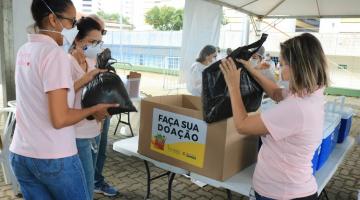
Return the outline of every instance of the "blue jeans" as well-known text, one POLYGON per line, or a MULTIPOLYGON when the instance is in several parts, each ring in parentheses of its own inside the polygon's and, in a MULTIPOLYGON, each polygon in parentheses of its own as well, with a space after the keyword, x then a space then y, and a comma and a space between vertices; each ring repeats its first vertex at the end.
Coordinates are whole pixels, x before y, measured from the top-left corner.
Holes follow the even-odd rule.
POLYGON ((95 172, 95 186, 99 186, 98 185, 103 183, 104 179, 104 177, 102 174, 106 158, 106 150, 107 146, 108 134, 110 123, 111 117, 107 117, 104 121, 103 127, 102 131, 100 135, 96 137, 97 142, 98 146, 98 150, 96 163, 95 172))
POLYGON ((276 199, 269 198, 262 196, 255 191, 255 194, 256 200, 274 200, 276 199))
POLYGON ((30 200, 34 199, 39 200, 50 200, 54 199, 59 200, 90 200, 88 189, 86 186, 86 182, 84 172, 78 155, 56 159, 38 159, 22 156, 14 153, 10 153, 9 159, 14 173, 20 185, 20 189, 24 198, 30 200))
POLYGON ((93 199, 94 183, 94 179, 95 167, 97 151, 97 145, 95 139, 96 138, 76 138, 76 143, 80 160, 83 167, 86 181, 89 193, 90 199, 93 199))
MULTIPOLYGON (((317 200, 318 195, 317 194, 316 192, 315 194, 304 197, 293 199, 294 200, 317 200)), ((256 200, 276 200, 274 199, 262 196, 255 191, 256 200)))

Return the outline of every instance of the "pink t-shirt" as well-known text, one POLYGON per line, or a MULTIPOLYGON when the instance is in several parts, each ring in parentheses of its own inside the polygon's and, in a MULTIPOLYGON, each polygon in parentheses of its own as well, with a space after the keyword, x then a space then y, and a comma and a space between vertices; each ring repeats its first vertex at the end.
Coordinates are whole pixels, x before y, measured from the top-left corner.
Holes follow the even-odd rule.
MULTIPOLYGON (((89 120, 85 119, 74 125, 76 133, 76 138, 93 138, 99 135, 101 127, 101 123, 99 123, 95 120, 89 120)), ((74 82, 82 77, 85 73, 85 72, 78 63, 74 57, 69 54, 69 59, 70 57, 71 63, 72 79, 74 82)), ((81 109, 81 98, 83 90, 83 87, 76 92, 75 97, 74 108, 81 109)), ((95 69, 95 61, 90 59, 86 59, 86 60, 88 64, 88 71, 95 69)))
POLYGON ((62 47, 59 47, 57 43, 50 37, 42 34, 28 34, 28 42, 19 49, 17 56, 15 73, 16 93, 16 126, 14 136, 10 147, 10 151, 23 156, 42 159, 53 159, 71 156, 76 154, 77 150, 75 140, 75 130, 73 126, 69 126, 61 129, 55 129, 50 120, 48 105, 48 97, 47 92, 62 89, 68 89, 68 106, 73 107, 75 94, 74 93, 73 82, 71 78, 70 63, 69 59, 62 47))
POLYGON ((254 188, 260 195, 275 199, 290 199, 308 196, 317 192, 317 184, 312 172, 312 159, 315 151, 321 142, 323 133, 324 113, 324 100, 323 89, 319 89, 309 96, 302 98, 293 95, 289 95, 277 105, 261 114, 261 118, 269 132, 266 136, 262 137, 263 144, 258 155, 258 159, 253 178, 253 184, 254 188))

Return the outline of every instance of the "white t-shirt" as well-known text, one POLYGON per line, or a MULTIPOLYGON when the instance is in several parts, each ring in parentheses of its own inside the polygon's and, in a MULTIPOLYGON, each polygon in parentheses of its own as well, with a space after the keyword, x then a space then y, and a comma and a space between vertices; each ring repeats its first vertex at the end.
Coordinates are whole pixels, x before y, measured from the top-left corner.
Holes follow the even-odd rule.
POLYGON ((202 73, 206 66, 199 62, 194 62, 196 63, 193 63, 190 69, 189 75, 187 78, 187 88, 190 93, 194 96, 201 96, 202 90, 202 73))

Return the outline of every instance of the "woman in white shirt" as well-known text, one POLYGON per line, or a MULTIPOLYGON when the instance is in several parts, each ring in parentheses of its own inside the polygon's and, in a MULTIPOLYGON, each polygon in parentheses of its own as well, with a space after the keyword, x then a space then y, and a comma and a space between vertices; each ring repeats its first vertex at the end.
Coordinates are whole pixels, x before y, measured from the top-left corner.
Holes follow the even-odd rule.
POLYGON ((202 86, 202 73, 205 68, 215 61, 217 56, 217 52, 215 47, 211 45, 206 45, 200 52, 200 53, 195 63, 192 64, 189 75, 187 79, 187 88, 190 93, 194 96, 201 96, 202 86))

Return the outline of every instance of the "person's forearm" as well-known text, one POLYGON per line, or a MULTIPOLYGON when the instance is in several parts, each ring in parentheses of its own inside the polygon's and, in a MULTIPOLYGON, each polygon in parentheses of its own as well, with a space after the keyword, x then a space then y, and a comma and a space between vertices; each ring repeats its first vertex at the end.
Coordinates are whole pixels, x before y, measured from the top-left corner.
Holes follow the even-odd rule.
POLYGON ((63 114, 65 115, 56 120, 53 120, 53 126, 57 129, 58 129, 73 125, 79 122, 85 118, 95 113, 96 111, 95 107, 89 107, 91 108, 81 109, 68 109, 68 111, 63 114))
POLYGON ((86 83, 83 78, 81 78, 77 80, 74 82, 74 87, 75 93, 79 91, 85 84, 86 86, 86 83))
POLYGON ((236 88, 230 89, 230 88, 228 89, 232 91, 229 91, 231 102, 232 108, 233 118, 235 125, 235 126, 239 133, 243 132, 242 131, 242 126, 244 121, 247 117, 248 115, 245 108, 241 97, 241 93, 239 89, 240 88, 236 88))
POLYGON ((260 72, 260 71, 253 68, 249 70, 248 70, 253 77, 260 85, 264 90, 273 100, 277 101, 277 102, 282 100, 283 96, 278 94, 281 94, 281 90, 282 90, 276 83, 269 79, 260 72))

